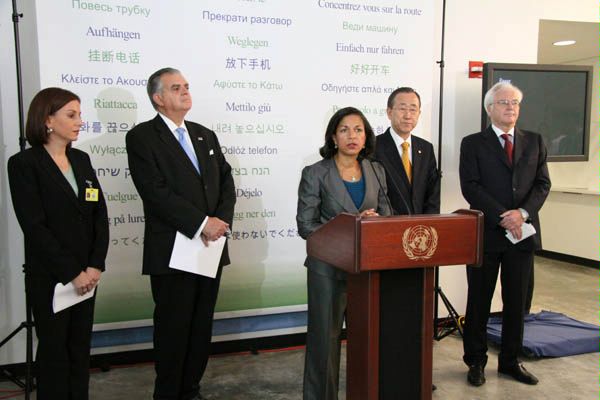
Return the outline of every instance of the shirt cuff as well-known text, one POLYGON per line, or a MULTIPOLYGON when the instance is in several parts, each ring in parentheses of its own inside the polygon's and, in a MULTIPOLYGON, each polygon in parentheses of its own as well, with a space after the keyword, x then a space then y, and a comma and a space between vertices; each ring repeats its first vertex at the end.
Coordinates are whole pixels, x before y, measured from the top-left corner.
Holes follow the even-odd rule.
POLYGON ((200 227, 194 236, 194 240, 195 239, 199 238, 208 220, 208 217, 205 217, 205 218, 200 226, 200 227))

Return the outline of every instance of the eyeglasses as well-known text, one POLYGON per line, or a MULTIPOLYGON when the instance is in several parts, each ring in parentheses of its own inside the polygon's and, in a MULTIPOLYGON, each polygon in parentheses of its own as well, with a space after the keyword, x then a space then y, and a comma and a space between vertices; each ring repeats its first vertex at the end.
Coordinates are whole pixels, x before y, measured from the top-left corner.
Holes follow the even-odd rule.
POLYGON ((503 99, 495 102, 496 104, 506 107, 510 105, 515 106, 515 107, 520 105, 520 101, 516 99, 510 100, 503 99))
POLYGON ((394 107, 393 109, 400 112, 400 113, 405 114, 415 115, 416 114, 419 112, 419 109, 415 107, 394 107))

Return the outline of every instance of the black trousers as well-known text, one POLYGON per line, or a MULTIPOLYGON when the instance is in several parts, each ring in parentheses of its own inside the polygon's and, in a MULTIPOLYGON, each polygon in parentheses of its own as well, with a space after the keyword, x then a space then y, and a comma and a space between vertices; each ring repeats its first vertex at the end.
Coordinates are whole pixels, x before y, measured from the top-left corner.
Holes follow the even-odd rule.
POLYGON ((189 273, 183 273, 168 275, 151 275, 152 294, 155 303, 154 316, 154 346, 156 375, 154 393, 154 400, 190 400, 199 394, 200 381, 206 368, 210 351, 213 315, 216 302, 222 269, 220 267, 215 279, 189 273))
POLYGON ((498 361, 499 365, 506 366, 516 364, 518 355, 522 347, 524 315, 530 277, 534 255, 532 251, 522 251, 512 246, 507 251, 496 253, 485 253, 483 264, 480 268, 476 268, 467 266, 468 292, 463 341, 464 351, 463 361, 468 365, 479 364, 485 365, 487 361, 487 337, 486 328, 490 313, 490 309, 499 270, 502 287, 502 299, 503 303, 502 320, 501 348, 498 361))
POLYGON ((57 282, 48 275, 36 274, 26 274, 25 280, 27 293, 32 309, 38 343, 36 357, 37 400, 55 400, 59 399, 74 400, 88 400, 89 368, 91 337, 95 297, 89 299, 55 314, 52 309, 52 303, 54 288, 57 282))

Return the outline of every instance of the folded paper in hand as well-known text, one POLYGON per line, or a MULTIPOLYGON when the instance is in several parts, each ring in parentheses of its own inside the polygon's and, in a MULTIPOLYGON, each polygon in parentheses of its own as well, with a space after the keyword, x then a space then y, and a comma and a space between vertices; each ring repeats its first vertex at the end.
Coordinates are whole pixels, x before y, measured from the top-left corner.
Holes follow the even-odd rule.
POLYGON ((226 240, 225 235, 214 241, 209 241, 207 247, 200 237, 190 239, 179 232, 177 232, 173 249, 169 264, 170 268, 210 277, 215 279, 226 240))
POLYGON ((514 244, 518 243, 523 240, 537 233, 534 226, 530 223, 524 223, 521 225, 522 233, 521 239, 516 239, 512 234, 510 231, 506 230, 506 235, 505 235, 509 241, 514 244))
POLYGON ((56 313, 88 299, 92 297, 95 293, 96 287, 95 287, 90 291, 82 295, 79 294, 76 288, 72 282, 69 282, 66 286, 61 283, 56 284, 54 292, 53 301, 53 312, 56 313))

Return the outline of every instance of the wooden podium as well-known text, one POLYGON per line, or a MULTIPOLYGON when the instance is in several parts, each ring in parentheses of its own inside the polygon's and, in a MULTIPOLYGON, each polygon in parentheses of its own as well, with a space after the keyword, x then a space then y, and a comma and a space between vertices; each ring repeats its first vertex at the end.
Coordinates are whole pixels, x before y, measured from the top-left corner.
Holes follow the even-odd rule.
POLYGON ((340 214, 314 232, 307 240, 307 254, 348 272, 347 341, 347 400, 369 400, 432 399, 432 355, 433 333, 434 266, 464 264, 481 265, 482 258, 483 213, 471 210, 459 210, 451 214, 378 217, 362 218, 349 214, 340 214))

